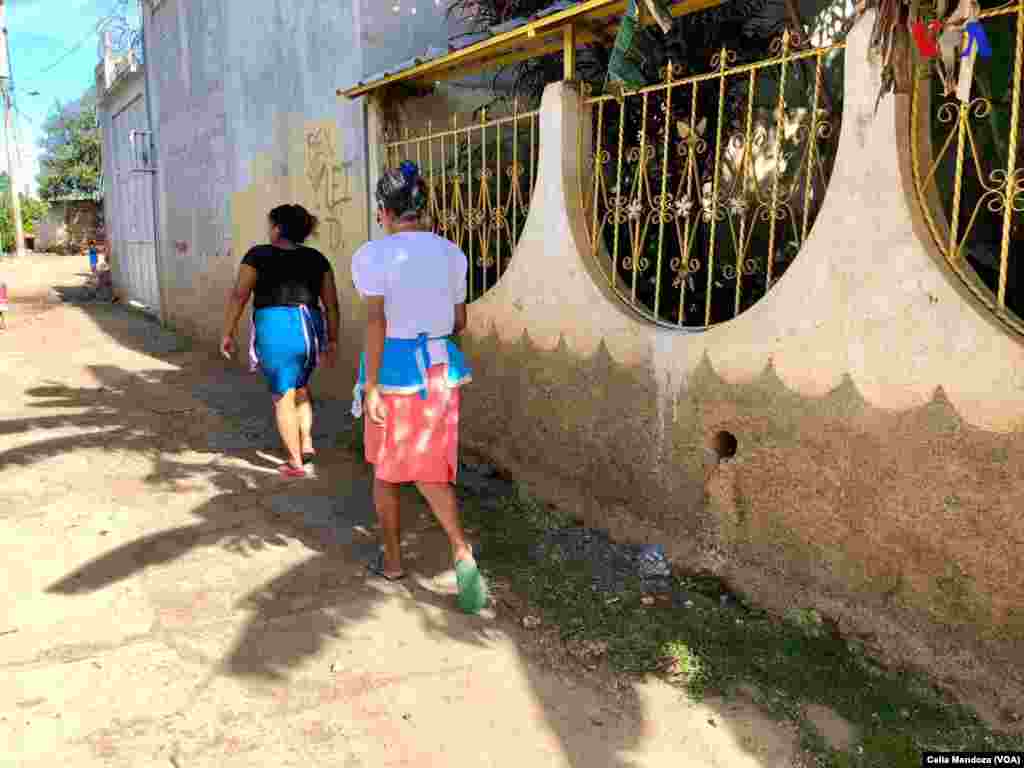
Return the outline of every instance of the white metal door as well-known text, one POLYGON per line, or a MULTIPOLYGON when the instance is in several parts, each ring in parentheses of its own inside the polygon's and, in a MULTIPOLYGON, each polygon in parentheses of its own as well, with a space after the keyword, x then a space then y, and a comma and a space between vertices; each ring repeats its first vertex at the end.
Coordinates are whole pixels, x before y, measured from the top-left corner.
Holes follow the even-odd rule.
POLYGON ((133 135, 148 130, 144 98, 140 96, 127 107, 112 118, 112 140, 114 160, 113 205, 109 207, 112 220, 107 223, 116 281, 128 300, 140 303, 156 313, 160 312, 160 298, 155 249, 153 217, 154 213, 152 177, 150 173, 139 170, 137 158, 133 156, 133 135))

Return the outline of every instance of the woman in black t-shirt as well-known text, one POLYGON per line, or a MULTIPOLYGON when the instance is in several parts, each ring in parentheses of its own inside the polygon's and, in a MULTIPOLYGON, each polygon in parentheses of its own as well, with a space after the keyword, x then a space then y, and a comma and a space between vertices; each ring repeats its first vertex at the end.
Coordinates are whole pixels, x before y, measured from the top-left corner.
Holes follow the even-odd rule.
POLYGON ((221 344, 222 355, 231 360, 234 350, 234 336, 240 318, 251 294, 254 300, 253 320, 250 332, 250 361, 252 370, 262 369, 274 398, 277 423, 289 460, 278 469, 284 477, 305 477, 314 454, 312 439, 312 407, 308 382, 322 355, 326 365, 333 365, 336 350, 339 316, 336 288, 332 268, 322 253, 301 244, 315 231, 316 219, 300 205, 285 205, 273 209, 269 215, 270 244, 253 247, 242 260, 235 288, 229 298, 221 344), (322 306, 326 312, 326 328, 322 306))

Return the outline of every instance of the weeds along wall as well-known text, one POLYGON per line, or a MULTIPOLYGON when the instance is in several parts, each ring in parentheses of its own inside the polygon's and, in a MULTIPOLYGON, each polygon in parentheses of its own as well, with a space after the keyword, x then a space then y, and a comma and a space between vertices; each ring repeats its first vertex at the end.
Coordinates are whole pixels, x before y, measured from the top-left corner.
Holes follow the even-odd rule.
MULTIPOLYGON (((553 501, 631 541, 657 541, 689 569, 712 569, 758 601, 777 610, 815 608, 895 661, 926 665, 989 713, 1024 704, 1024 571, 1020 568, 1024 523, 1016 510, 1024 508, 1024 349, 1018 336, 949 268, 916 195, 910 145, 921 133, 911 122, 911 94, 905 83, 875 107, 881 77, 867 50, 873 11, 861 18, 847 39, 840 76, 841 116, 813 102, 790 133, 817 178, 777 163, 762 174, 754 160, 756 121, 764 121, 769 145, 790 135, 771 100, 740 126, 738 142, 710 121, 703 135, 693 136, 702 117, 687 110, 725 77, 750 78, 749 67, 674 86, 669 134, 649 117, 665 110, 652 96, 621 142, 601 145, 595 99, 569 83, 549 85, 538 113, 538 168, 528 215, 498 279, 469 306, 470 328, 464 345, 476 374, 463 402, 462 439, 553 501), (706 158, 687 199, 688 152, 699 139, 706 158), (701 300, 678 322, 680 302, 663 302, 672 291, 692 290, 701 300), (606 195, 595 219, 619 233, 595 237, 594 188, 606 195), (801 198, 785 210, 784 196, 765 191, 775 180, 801 198), (798 250, 768 249, 772 237, 785 246, 795 225, 798 250), (659 255, 656 238, 678 227, 669 248, 659 255), (671 165, 664 180, 657 163, 671 165)), ((467 214, 478 228, 505 220, 492 208, 467 214)), ((809 49, 789 40, 776 57, 795 56, 809 49)), ((810 52, 811 71, 822 72, 827 55, 810 52)), ((477 249, 478 269, 488 256, 477 249)))

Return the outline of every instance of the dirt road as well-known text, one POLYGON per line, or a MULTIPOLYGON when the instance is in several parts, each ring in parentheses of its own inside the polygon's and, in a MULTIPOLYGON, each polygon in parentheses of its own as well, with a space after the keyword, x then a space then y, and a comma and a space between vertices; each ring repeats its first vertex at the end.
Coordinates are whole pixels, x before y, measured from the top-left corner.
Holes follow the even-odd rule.
POLYGON ((399 587, 366 577, 361 562, 374 547, 368 475, 353 455, 333 446, 347 425, 347 403, 325 403, 321 413, 319 479, 286 486, 273 471, 278 454, 262 385, 122 307, 60 303, 84 282, 80 257, 33 256, 20 263, 0 262, 14 302, 7 330, 0 333, 0 582, 0 765, 29 768, 121 766, 190 768, 248 766, 667 766, 790 766, 796 758, 795 735, 742 701, 695 704, 661 683, 628 684, 553 663, 538 633, 528 633, 502 614, 469 619, 456 611, 443 539, 414 495, 409 497, 406 540, 414 577, 399 587))

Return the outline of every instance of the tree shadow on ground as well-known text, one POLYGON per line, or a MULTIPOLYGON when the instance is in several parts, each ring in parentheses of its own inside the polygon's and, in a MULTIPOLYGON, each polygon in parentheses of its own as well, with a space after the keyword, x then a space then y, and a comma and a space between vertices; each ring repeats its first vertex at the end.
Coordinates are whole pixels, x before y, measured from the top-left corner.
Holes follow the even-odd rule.
MULTIPOLYGON (((225 662, 233 674, 280 676, 278 670, 295 664, 321 645, 319 639, 308 648, 272 644, 282 650, 266 666, 256 662, 267 623, 292 611, 290 597, 304 593, 324 598, 324 583, 334 569, 351 577, 353 566, 361 574, 363 560, 377 550, 372 536, 356 534, 356 529, 369 532, 373 525, 369 480, 365 472, 350 468, 343 477, 324 467, 333 487, 320 480, 284 486, 254 449, 208 460, 201 433, 217 419, 190 412, 189 424, 168 434, 166 420, 142 412, 171 387, 181 372, 146 371, 126 377, 127 372, 107 366, 91 369, 96 376, 113 384, 92 390, 49 384, 28 390, 39 408, 68 410, 63 414, 0 422, 0 435, 60 429, 65 434, 0 452, 0 466, 27 466, 65 452, 87 449, 145 454, 150 468, 143 482, 169 492, 199 482, 220 492, 192 512, 201 522, 149 534, 118 548, 80 568, 49 588, 50 592, 68 595, 99 590, 153 567, 169 565, 194 550, 218 546, 238 557, 297 541, 316 555, 258 589, 238 604, 255 614, 236 652, 225 662)), ((310 624, 302 634, 307 637, 338 637, 342 628, 369 615, 380 592, 357 589, 355 595, 345 588, 330 595, 334 605, 306 611, 310 624)), ((452 601, 452 621, 430 625, 459 643, 484 643, 480 628, 455 616, 452 601)), ((445 569, 444 561, 427 558, 434 570, 420 574, 430 580, 445 569)), ((444 606, 447 598, 415 590, 417 597, 444 606)), ((406 538, 422 535, 411 529, 406 538)))
MULTIPOLYGON (((202 548, 217 548, 235 557, 250 557, 262 551, 297 543, 313 553, 235 602, 235 608, 252 613, 238 641, 219 666, 220 673, 239 677, 284 680, 289 670, 320 651, 327 640, 344 637, 346 629, 373 617, 378 602, 397 596, 405 608, 418 613, 422 627, 458 644, 485 645, 488 641, 487 624, 458 614, 451 595, 433 592, 418 586, 414 580, 393 588, 364 578, 363 560, 376 549, 376 542, 368 535, 356 533, 355 529, 368 530, 371 524, 361 503, 347 513, 337 504, 335 520, 324 516, 312 523, 302 512, 303 500, 323 510, 325 497, 305 488, 261 488, 262 477, 234 468, 214 468, 204 479, 223 491, 192 511, 203 522, 146 535, 84 565, 47 589, 52 593, 71 595, 96 591, 139 574, 143 570, 171 564, 202 548)), ((181 480, 195 473, 189 466, 164 457, 158 475, 181 480)), ((420 561, 416 575, 426 580, 438 577, 447 567, 443 560, 431 556, 420 561)), ((406 530, 405 543, 422 536, 422 531, 406 530)), ((434 535, 431 545, 441 544, 434 535)))
MULTIPOLYGON (((442 535, 425 527, 409 526, 413 547, 422 551, 414 570, 423 578, 398 586, 364 578, 362 560, 377 547, 373 535, 365 535, 373 518, 367 474, 342 455, 324 465, 325 478, 300 486, 283 487, 260 466, 257 448, 251 447, 209 459, 208 434, 225 426, 196 396, 211 376, 225 376, 206 360, 161 345, 147 352, 147 340, 159 337, 137 327, 151 322, 125 309, 87 305, 83 310, 121 344, 127 337, 135 350, 181 367, 131 371, 111 365, 90 368, 101 385, 96 388, 68 387, 54 381, 27 391, 37 408, 66 412, 0 422, 0 436, 47 430, 77 431, 0 451, 0 464, 26 467, 64 452, 93 448, 145 456, 150 464, 144 482, 158 490, 173 491, 198 483, 211 484, 217 493, 192 511, 200 522, 145 535, 84 565, 47 588, 50 593, 73 595, 97 591, 151 569, 172 564, 200 549, 217 549, 239 558, 296 541, 313 553, 238 599, 232 607, 252 613, 230 650, 215 662, 217 673, 263 681, 288 681, 291 672, 329 643, 373 619, 386 600, 398 600, 403 610, 414 614, 423 633, 450 641, 457 647, 484 647, 490 642, 492 624, 457 613, 451 595, 429 584, 449 567, 442 535)), ((625 756, 641 746, 645 708, 636 691, 625 689, 619 702, 622 721, 613 725, 596 723, 592 710, 602 695, 593 687, 559 685, 559 675, 573 676, 572 670, 546 668, 520 648, 522 673, 568 765, 631 768, 636 764, 625 756)), ((265 398, 238 397, 237 416, 269 408, 265 398)))
MULTIPOLYGON (((234 601, 233 608, 250 614, 230 648, 220 659, 210 659, 215 674, 251 680, 261 686, 288 683, 297 668, 341 638, 356 643, 360 625, 381 619, 380 611, 386 603, 415 618, 417 630, 428 639, 451 642, 456 658, 463 647, 487 648, 500 633, 493 621, 459 614, 451 592, 436 585, 450 568, 445 537, 434 525, 410 524, 424 505, 406 503, 404 544, 419 556, 409 564, 412 577, 398 586, 365 577, 363 562, 375 549, 369 477, 350 462, 326 464, 320 473, 329 476, 330 489, 319 481, 285 487, 259 470, 222 464, 231 458, 198 464, 175 456, 187 450, 187 439, 173 439, 171 450, 152 448, 153 433, 139 429, 137 418, 112 406, 93 390, 76 390, 52 384, 32 390, 43 405, 75 411, 66 415, 32 420, 51 426, 91 428, 103 423, 109 428, 101 434, 66 436, 11 450, 0 461, 25 466, 59 452, 101 447, 107 450, 149 452, 151 467, 143 482, 165 491, 201 481, 219 491, 191 512, 200 522, 146 534, 83 565, 47 588, 50 593, 71 596, 99 591, 154 569, 167 568, 200 550, 213 549, 238 558, 252 557, 266 550, 300 544, 311 553, 234 601)), ((629 727, 602 727, 603 737, 595 737, 591 716, 597 706, 594 692, 583 687, 576 694, 556 685, 556 671, 543 672, 537 662, 523 658, 520 670, 560 742, 568 763, 574 766, 604 765, 628 768, 616 755, 630 745, 626 737, 611 744, 609 734, 629 733, 629 727)), ((140 395, 161 386, 157 372, 150 371, 135 385, 140 395)), ((0 433, 12 434, 29 428, 28 423, 2 422, 0 433)), ((634 700, 630 717, 641 718, 641 706, 634 700)), ((189 594, 179 595, 183 605, 192 600, 189 594)))

